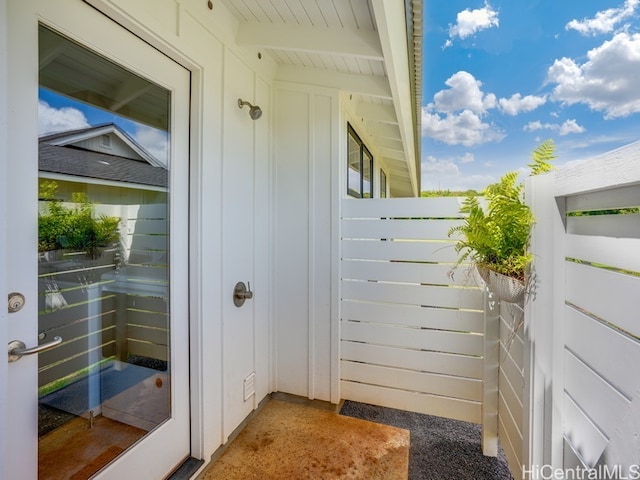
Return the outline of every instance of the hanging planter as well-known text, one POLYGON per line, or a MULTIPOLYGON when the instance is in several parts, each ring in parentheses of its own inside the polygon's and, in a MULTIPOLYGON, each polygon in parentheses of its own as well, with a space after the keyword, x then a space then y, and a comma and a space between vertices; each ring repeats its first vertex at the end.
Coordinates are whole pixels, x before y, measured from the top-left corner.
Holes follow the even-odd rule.
POLYGON ((499 300, 512 303, 519 303, 524 300, 525 290, 525 286, 523 282, 518 279, 490 270, 488 271, 489 280, 488 284, 491 290, 492 290, 499 300))

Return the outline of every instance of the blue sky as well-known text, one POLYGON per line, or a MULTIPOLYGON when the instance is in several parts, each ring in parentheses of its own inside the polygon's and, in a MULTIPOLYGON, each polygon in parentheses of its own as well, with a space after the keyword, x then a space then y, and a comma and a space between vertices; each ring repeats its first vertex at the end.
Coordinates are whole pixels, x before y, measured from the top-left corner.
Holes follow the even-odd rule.
POLYGON ((425 0, 424 54, 422 130, 422 189, 482 189, 508 171, 521 170, 524 174, 532 149, 548 137, 556 142, 557 165, 586 159, 640 139, 640 0, 425 0))

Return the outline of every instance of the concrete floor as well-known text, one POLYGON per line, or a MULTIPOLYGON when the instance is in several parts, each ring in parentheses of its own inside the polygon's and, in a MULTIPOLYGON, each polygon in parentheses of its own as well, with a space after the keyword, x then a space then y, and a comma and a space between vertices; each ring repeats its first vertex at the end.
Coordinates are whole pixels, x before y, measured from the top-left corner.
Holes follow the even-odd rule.
POLYGON ((198 480, 292 480, 407 480, 408 473, 409 431, 352 418, 304 405, 278 400, 271 400, 265 404, 259 412, 231 443, 221 456, 199 476, 198 480))

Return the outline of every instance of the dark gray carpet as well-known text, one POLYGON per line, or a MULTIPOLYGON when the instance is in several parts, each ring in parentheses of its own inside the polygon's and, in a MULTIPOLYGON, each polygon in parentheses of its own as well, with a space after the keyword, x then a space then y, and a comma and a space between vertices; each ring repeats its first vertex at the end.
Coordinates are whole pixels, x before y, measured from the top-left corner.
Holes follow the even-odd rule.
POLYGON ((409 480, 513 480, 504 454, 500 448, 498 457, 486 457, 482 455, 480 426, 465 422, 370 405, 346 400, 340 414, 410 430, 409 476, 409 480))

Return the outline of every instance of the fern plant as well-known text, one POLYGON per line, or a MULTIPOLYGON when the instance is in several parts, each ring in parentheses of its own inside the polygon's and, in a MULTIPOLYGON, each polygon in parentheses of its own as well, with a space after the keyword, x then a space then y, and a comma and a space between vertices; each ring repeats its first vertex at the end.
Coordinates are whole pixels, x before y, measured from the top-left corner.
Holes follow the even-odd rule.
POLYGON ((95 216, 94 207, 85 194, 79 193, 72 194, 73 207, 69 208, 64 206, 60 201, 55 200, 54 196, 57 185, 54 181, 41 185, 39 198, 48 202, 46 212, 39 215, 38 222, 38 250, 42 252, 60 249, 68 249, 85 251, 90 259, 95 259, 100 256, 102 248, 112 245, 120 239, 119 232, 120 218, 103 215, 95 216))
MULTIPOLYGON (((477 197, 467 196, 460 211, 467 214, 463 224, 449 229, 448 236, 458 238, 454 248, 459 255, 457 265, 466 261, 511 277, 524 281, 526 269, 532 258, 528 248, 531 230, 536 221, 529 207, 524 201, 524 183, 518 183, 518 172, 511 172, 504 175, 499 182, 490 185, 485 189, 486 208, 482 207, 477 197)), ((554 153, 555 146, 552 140, 547 140, 533 150, 531 167, 532 175, 548 172, 553 168, 550 162, 555 158, 554 153)))

